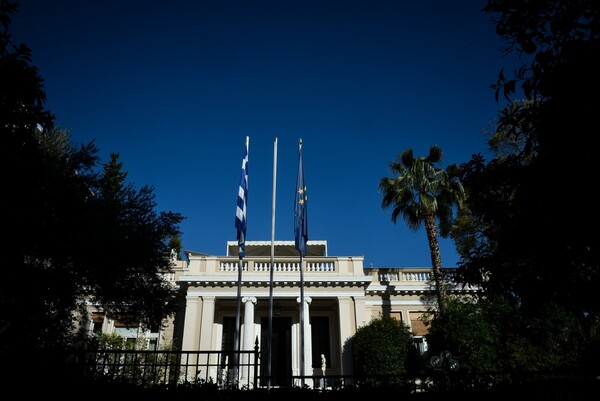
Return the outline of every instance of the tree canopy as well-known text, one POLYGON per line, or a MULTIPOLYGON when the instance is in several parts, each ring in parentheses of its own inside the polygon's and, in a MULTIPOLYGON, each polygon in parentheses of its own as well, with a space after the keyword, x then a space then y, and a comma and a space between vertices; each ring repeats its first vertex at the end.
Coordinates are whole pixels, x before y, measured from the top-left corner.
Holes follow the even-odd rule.
POLYGON ((75 314, 86 301, 96 303, 109 317, 149 325, 158 324, 173 312, 178 293, 162 276, 170 267, 169 242, 180 235, 179 225, 183 218, 178 212, 157 212, 154 191, 150 185, 138 189, 125 181, 127 175, 115 152, 107 163, 101 165, 94 142, 79 144, 72 142, 68 132, 54 126, 54 115, 45 107, 46 97, 43 80, 33 63, 31 51, 26 45, 14 43, 9 30, 11 14, 19 10, 17 3, 1 0, 0 6, 0 126, 2 142, 0 157, 2 180, 5 190, 3 198, 4 211, 8 215, 3 224, 3 278, 0 282, 0 354, 23 347, 48 347, 68 345, 74 338, 75 314))
POLYGON ((557 310, 577 319, 593 342, 600 316, 600 300, 595 294, 600 282, 600 213, 593 203, 597 175, 596 116, 600 102, 594 94, 600 89, 600 60, 597 56, 600 49, 600 3, 589 0, 556 0, 522 1, 490 0, 482 11, 496 18, 496 31, 506 44, 504 51, 518 55, 522 63, 511 74, 501 70, 495 85, 496 98, 508 102, 499 112, 496 130, 490 134, 490 148, 495 154, 488 163, 480 154, 461 166, 461 180, 468 194, 466 206, 453 233, 461 255, 457 277, 463 282, 480 285, 489 299, 501 298, 517 308, 523 321, 530 322, 549 318, 544 311, 557 310))
POLYGON ((396 160, 389 163, 389 169, 393 173, 393 177, 383 177, 379 183, 379 189, 383 196, 382 203, 383 208, 392 208, 392 220, 395 224, 398 217, 402 216, 411 230, 416 230, 424 225, 428 240, 439 309, 440 313, 444 313, 445 303, 445 292, 441 257, 438 238, 438 223, 441 230, 441 236, 447 236, 449 225, 453 218, 454 208, 461 205, 464 197, 464 190, 458 176, 458 165, 452 164, 443 169, 441 165, 443 152, 439 146, 432 145, 428 156, 414 157, 412 148, 407 149, 400 153, 396 160))

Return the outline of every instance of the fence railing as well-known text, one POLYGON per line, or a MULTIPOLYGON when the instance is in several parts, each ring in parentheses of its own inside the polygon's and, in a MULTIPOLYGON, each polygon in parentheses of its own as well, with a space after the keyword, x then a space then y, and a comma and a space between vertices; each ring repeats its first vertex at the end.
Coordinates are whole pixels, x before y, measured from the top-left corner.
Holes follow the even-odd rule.
POLYGON ((284 376, 279 372, 267 377, 260 364, 261 360, 258 345, 251 351, 186 351, 164 350, 107 350, 79 351, 79 355, 73 354, 72 360, 77 362, 77 367, 72 366, 70 372, 76 370, 87 378, 100 381, 121 382, 143 387, 174 387, 184 384, 197 384, 212 383, 221 388, 243 388, 250 389, 274 387, 305 387, 324 389, 341 388, 352 386, 398 384, 412 387, 416 384, 414 378, 400 377, 388 375, 369 376, 345 375, 328 375, 284 376))
POLYGON ((259 385, 258 381, 260 364, 258 348, 251 351, 181 351, 159 350, 106 350, 82 351, 75 359, 78 364, 77 368, 81 374, 92 379, 124 382, 146 387, 159 386, 173 386, 185 383, 214 383, 221 387, 235 386, 249 388, 253 388, 259 385))
POLYGON ((267 377, 261 367, 261 361, 258 345, 253 351, 224 351, 98 350, 92 351, 82 350, 69 354, 65 360, 70 374, 82 375, 89 379, 100 382, 115 382, 126 383, 145 388, 158 387, 174 388, 186 384, 213 384, 223 389, 243 388, 252 389, 275 387, 301 387, 305 385, 311 388, 327 390, 351 387, 370 388, 393 386, 412 393, 433 391, 441 389, 461 389, 465 391, 487 390, 509 386, 534 386, 540 383, 563 383, 586 386, 593 382, 594 389, 600 387, 600 381, 594 376, 578 374, 571 372, 491 372, 465 375, 460 372, 451 373, 438 371, 429 371, 417 376, 373 375, 368 376, 346 375, 281 376, 281 371, 267 377))

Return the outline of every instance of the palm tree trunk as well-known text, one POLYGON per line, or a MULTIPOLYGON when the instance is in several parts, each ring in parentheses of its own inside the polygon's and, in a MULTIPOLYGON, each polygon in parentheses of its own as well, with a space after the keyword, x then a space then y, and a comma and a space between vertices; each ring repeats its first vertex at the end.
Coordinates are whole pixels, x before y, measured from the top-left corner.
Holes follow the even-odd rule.
POLYGON ((435 218, 433 214, 429 214, 424 219, 426 231, 429 243, 433 274, 435 283, 438 306, 440 315, 443 315, 445 311, 446 301, 446 294, 442 269, 441 255, 439 247, 437 232, 437 227, 435 223, 435 218))

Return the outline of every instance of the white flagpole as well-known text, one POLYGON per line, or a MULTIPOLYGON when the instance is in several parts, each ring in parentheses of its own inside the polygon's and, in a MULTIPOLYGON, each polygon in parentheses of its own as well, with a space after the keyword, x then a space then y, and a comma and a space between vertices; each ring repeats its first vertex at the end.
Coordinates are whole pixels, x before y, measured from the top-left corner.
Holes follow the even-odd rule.
POLYGON ((249 144, 249 137, 246 135, 245 144, 245 157, 242 163, 242 174, 238 196, 242 195, 243 204, 238 206, 239 210, 241 205, 240 216, 236 210, 236 223, 239 221, 241 225, 238 228, 238 239, 239 251, 237 292, 236 309, 236 320, 234 342, 234 347, 235 351, 233 357, 233 377, 234 385, 237 385, 238 381, 239 365, 241 345, 240 325, 241 317, 241 290, 242 282, 243 258, 245 253, 246 227, 247 209, 246 211, 248 183, 247 167, 249 144))
POLYGON ((277 136, 274 139, 274 156, 273 167, 272 214, 271 237, 270 275, 269 300, 269 316, 268 339, 267 377, 268 382, 267 389, 270 390, 271 384, 271 366, 272 350, 273 302, 273 286, 274 264, 274 249, 275 227, 276 192, 276 182, 277 160, 277 136))
MULTIPOLYGON (((300 252, 300 318, 300 365, 301 383, 303 388, 305 384, 305 330, 304 323, 305 325, 304 306, 304 283, 303 260, 303 254, 304 253, 300 252)), ((299 141, 299 153, 300 159, 302 156, 301 150, 302 146, 302 138, 299 141)), ((302 170, 302 178, 304 181, 304 173, 302 170)), ((303 161, 301 166, 303 170, 303 161)))
POLYGON ((241 291, 242 279, 243 261, 243 257, 239 255, 238 270, 237 297, 236 304, 236 325, 234 341, 236 343, 234 344, 235 350, 234 359, 233 363, 234 367, 233 375, 234 385, 237 385, 238 379, 239 366, 241 345, 241 335, 240 331, 241 313, 241 291))

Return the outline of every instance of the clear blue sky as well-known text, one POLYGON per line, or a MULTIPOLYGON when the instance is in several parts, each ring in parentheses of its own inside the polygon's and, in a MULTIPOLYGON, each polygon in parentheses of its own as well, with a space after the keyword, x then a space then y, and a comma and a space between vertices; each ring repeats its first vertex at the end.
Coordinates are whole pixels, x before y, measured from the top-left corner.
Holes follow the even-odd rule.
MULTIPOLYGON (((302 137, 305 178, 309 193, 308 214, 309 239, 328 241, 329 256, 364 256, 366 267, 425 267, 431 265, 425 230, 411 232, 400 218, 394 225, 390 210, 381 209, 380 178, 390 175, 387 164, 406 148, 413 148, 415 155, 426 155, 433 144, 444 150, 444 164, 467 162, 473 153, 487 154, 485 131, 492 130, 499 106, 490 87, 503 65, 501 43, 488 16, 481 12, 485 0, 377 1, 174 1, 22 0, 12 25, 13 40, 31 47, 34 61, 45 81, 48 108, 56 115, 57 125, 70 131, 73 141, 83 144, 95 139, 102 162, 108 162, 110 152, 118 152, 131 184, 154 186, 159 211, 179 212, 186 218, 181 225, 184 249, 218 255, 226 253, 226 241, 235 239, 234 217, 245 137, 249 136, 249 188, 247 240, 271 240, 275 137, 277 141, 275 240, 293 240, 293 207, 298 158, 298 140, 302 137)), ((441 240, 442 262, 448 268, 459 260, 452 241, 441 240)))

